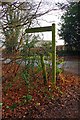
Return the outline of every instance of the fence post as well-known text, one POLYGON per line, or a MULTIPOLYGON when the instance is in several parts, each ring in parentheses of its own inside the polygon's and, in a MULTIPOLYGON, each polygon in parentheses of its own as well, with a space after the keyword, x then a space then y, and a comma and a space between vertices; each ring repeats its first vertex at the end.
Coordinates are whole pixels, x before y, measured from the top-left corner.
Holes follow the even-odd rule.
POLYGON ((56 46, 55 33, 55 24, 52 24, 52 83, 55 84, 56 84, 56 46))

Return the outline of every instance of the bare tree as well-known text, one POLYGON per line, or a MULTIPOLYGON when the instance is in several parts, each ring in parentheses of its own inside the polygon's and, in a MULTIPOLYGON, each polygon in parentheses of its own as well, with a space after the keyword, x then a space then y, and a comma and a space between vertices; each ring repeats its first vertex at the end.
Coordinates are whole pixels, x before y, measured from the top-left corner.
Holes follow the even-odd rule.
POLYGON ((4 45, 5 45, 7 50, 11 52, 15 51, 18 47, 19 49, 18 45, 20 45, 18 40, 19 40, 20 36, 22 37, 21 31, 22 29, 24 33, 26 27, 27 28, 31 27, 32 23, 33 25, 35 20, 37 20, 35 19, 51 11, 53 8, 45 10, 42 9, 43 5, 42 7, 42 0, 39 2, 38 3, 33 1, 34 2, 29 2, 28 0, 25 2, 18 2, 20 1, 14 2, 0 2, 0 27, 2 30, 2 34, 4 35, 5 39, 4 45))

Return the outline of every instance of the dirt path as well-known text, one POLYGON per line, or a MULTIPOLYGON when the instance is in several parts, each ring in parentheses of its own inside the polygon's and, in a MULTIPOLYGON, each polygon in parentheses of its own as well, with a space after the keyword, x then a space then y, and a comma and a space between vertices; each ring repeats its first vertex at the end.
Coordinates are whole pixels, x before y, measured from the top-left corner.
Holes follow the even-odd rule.
POLYGON ((64 66, 64 71, 65 71, 75 74, 80 75, 80 61, 76 60, 75 61, 73 60, 69 61, 65 61, 64 66))

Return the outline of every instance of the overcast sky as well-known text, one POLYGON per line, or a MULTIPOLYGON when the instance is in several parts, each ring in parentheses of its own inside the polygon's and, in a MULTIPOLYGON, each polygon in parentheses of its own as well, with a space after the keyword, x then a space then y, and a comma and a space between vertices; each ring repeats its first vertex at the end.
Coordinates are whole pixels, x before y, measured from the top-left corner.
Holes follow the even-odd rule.
MULTIPOLYGON (((62 40, 60 40, 58 33, 59 26, 58 23, 60 22, 60 18, 63 13, 63 11, 59 10, 53 10, 53 11, 45 15, 39 19, 39 22, 42 27, 45 26, 51 26, 53 22, 54 23, 56 24, 56 42, 57 40, 56 45, 63 45, 64 43, 64 41, 62 40)), ((51 4, 51 8, 53 5, 54 9, 55 7, 54 3, 56 2, 57 4, 57 2, 62 3, 63 1, 63 0, 44 0, 44 4, 45 3, 47 2, 50 6, 51 4)), ((52 40, 52 36, 51 32, 45 32, 44 34, 43 32, 44 38, 42 39, 47 40, 52 40)), ((64 0, 64 2, 64 3, 68 1, 66 0, 64 0)), ((39 1, 41 0, 37 0, 35 1, 39 1)))
MULTIPOLYGON (((64 44, 64 41, 63 40, 60 40, 60 38, 59 39, 58 32, 57 31, 58 30, 59 26, 58 26, 58 23, 60 22, 60 18, 62 14, 64 12, 60 10, 57 10, 56 11, 55 10, 47 14, 47 15, 45 15, 39 19, 39 24, 40 24, 40 26, 51 26, 52 25, 52 23, 55 23, 56 24, 56 41, 58 42, 56 43, 57 45, 61 45, 64 44)), ((53 6, 54 7, 54 3, 57 3, 57 2, 62 3, 63 1, 64 3, 68 1, 73 1, 73 0, 42 0, 45 3, 47 2, 47 4, 49 4, 52 7, 53 6)), ((44 34, 44 40, 51 40, 52 39, 52 35, 51 32, 47 32, 44 34)), ((38 1, 38 2, 41 1, 41 0, 35 0, 35 1, 38 1)), ((6 0, 6 1, 13 1, 13 0, 6 0)), ((74 1, 80 1, 80 0, 74 0, 74 1)), ((23 0, 20 0, 21 2, 23 2, 23 0)), ((33 0, 31 0, 32 2, 33 0)), ((3 1, 3 0, 2 0, 3 1)), ((5 0, 4 1, 5 1, 5 0)), ((29 0, 30 1, 30 0, 29 0)))
MULTIPOLYGON (((64 44, 64 40, 60 40, 58 33, 58 29, 61 27, 57 24, 62 20, 60 18, 64 11, 58 10, 54 11, 53 11, 48 14, 43 16, 42 18, 41 16, 41 20, 39 20, 40 25, 43 26, 51 26, 53 22, 54 23, 56 24, 56 42, 57 40, 56 45, 63 45, 64 44)), ((41 0, 43 1, 44 1, 45 4, 46 2, 52 6, 52 5, 55 6, 55 3, 59 2, 60 3, 74 2, 72 1, 77 2, 79 2, 80 0, 41 0)), ((52 39, 52 35, 51 32, 46 32, 44 35, 44 40, 51 40, 52 39)), ((36 1, 40 1, 40 0, 36 0, 36 1)))
MULTIPOLYGON (((63 11, 59 10, 54 11, 56 10, 53 11, 47 14, 40 18, 39 17, 39 22, 40 26, 44 27, 45 26, 51 26, 53 22, 54 23, 56 24, 56 38, 57 44, 56 42, 57 45, 64 44, 64 41, 59 39, 58 32, 57 31, 59 27, 58 24, 60 21, 60 16, 61 16, 63 11)), ((45 6, 46 2, 48 6, 49 5, 51 8, 53 5, 53 9, 55 7, 55 3, 59 2, 60 3, 64 1, 62 0, 43 0, 41 1, 45 3, 44 4, 43 8, 46 9, 45 6)), ((41 33, 41 35, 44 40, 52 40, 52 33, 50 32, 46 32, 45 35, 43 32, 43 37, 41 33)), ((7 2, 13 1, 15 0, 6 0, 7 2)), ((38 1, 38 2, 42 0, 36 0, 34 1, 38 1)), ((19 0, 22 2, 23 2, 23 0, 19 0)), ((64 0, 65 3, 67 0, 64 0)), ((5 0, 1 0, 4 1, 5 1, 5 0)), ((30 0, 33 1, 35 0, 30 0)))

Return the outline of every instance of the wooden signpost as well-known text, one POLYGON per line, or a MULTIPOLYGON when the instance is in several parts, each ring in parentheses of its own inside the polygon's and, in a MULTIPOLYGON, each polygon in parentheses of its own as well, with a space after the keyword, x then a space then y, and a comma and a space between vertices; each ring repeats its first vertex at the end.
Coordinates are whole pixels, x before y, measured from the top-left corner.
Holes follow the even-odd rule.
POLYGON ((27 29, 25 31, 26 33, 30 33, 41 32, 45 32, 52 31, 52 83, 55 84, 56 84, 56 46, 55 33, 55 24, 52 24, 52 26, 43 27, 39 27, 27 29))

